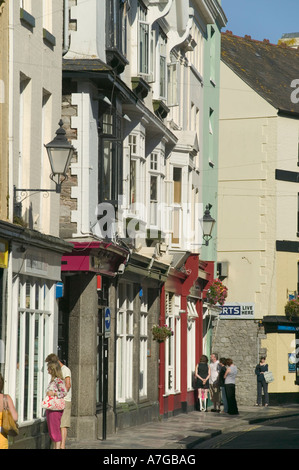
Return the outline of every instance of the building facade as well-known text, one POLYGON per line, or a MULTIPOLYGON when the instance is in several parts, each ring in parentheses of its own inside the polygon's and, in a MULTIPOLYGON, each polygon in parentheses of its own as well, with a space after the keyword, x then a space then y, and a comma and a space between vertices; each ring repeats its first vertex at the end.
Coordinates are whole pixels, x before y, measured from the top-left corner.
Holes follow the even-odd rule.
MULTIPOLYGON (((201 259, 203 202, 202 178, 205 153, 203 146, 204 60, 205 46, 210 40, 208 30, 210 24, 224 25, 225 16, 218 2, 176 1, 159 2, 139 1, 109 2, 87 2, 79 1, 69 3, 70 12, 65 14, 69 40, 64 45, 63 68, 63 115, 68 134, 78 151, 77 161, 72 163, 70 178, 63 188, 60 235, 73 246, 72 253, 62 258, 62 269, 66 295, 60 300, 61 334, 59 345, 73 372, 74 392, 72 436, 76 438, 102 437, 121 428, 194 408, 194 392, 192 388, 192 372, 202 351, 203 291, 214 278, 215 257, 206 262, 201 259), (152 338, 152 326, 166 323, 173 331, 173 336, 161 345, 152 338), (89 394, 89 405, 83 404, 81 390, 89 394), (107 314, 111 320, 109 333, 105 329, 107 314)), ((216 55, 214 67, 220 66, 216 55)))
POLYGON ((1 33, 0 97, 1 135, 1 217, 0 228, 1 250, 1 308, 0 317, 1 369, 5 382, 4 391, 10 394, 18 410, 20 433, 13 444, 16 448, 36 447, 36 435, 43 446, 48 442, 48 431, 41 407, 41 403, 49 378, 44 366, 45 357, 56 347, 58 335, 58 307, 56 291, 57 282, 61 281, 61 257, 70 248, 59 237, 58 223, 59 217, 59 197, 56 193, 41 193, 39 189, 51 189, 50 170, 44 145, 53 138, 60 119, 61 107, 61 42, 62 32, 61 23, 62 11, 59 1, 28 2, 24 0, 20 2, 1 2, 0 11, 1 33))
POLYGON ((292 80, 297 74, 298 50, 253 40, 249 37, 237 37, 228 32, 222 35, 220 122, 218 261, 228 268, 224 274, 229 293, 226 304, 215 324, 214 333, 214 346, 223 357, 232 356, 239 370, 237 391, 239 403, 256 403, 256 380, 254 369, 261 355, 267 355, 267 360, 276 380, 269 385, 270 404, 296 401, 298 388, 296 369, 289 367, 288 358, 294 355, 297 328, 295 324, 290 325, 284 311, 287 300, 297 289, 298 274, 297 233, 297 205, 298 193, 296 185, 298 154, 298 105, 292 101, 292 80))

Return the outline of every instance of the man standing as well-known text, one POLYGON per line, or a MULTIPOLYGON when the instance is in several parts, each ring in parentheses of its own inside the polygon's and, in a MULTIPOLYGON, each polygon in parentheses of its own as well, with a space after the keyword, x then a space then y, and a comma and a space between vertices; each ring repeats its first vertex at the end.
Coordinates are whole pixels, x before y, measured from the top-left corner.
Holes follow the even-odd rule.
POLYGON ((210 376, 209 383, 210 397, 214 407, 214 408, 210 410, 213 412, 220 412, 220 394, 219 377, 220 365, 219 367, 218 355, 214 353, 212 353, 210 357, 211 361, 210 366, 211 375, 210 376))
POLYGON ((50 363, 48 362, 58 362, 61 368, 63 378, 65 382, 65 386, 68 394, 64 398, 65 402, 65 406, 62 417, 60 426, 61 430, 62 439, 61 444, 61 449, 65 449, 67 434, 67 429, 70 428, 71 414, 71 400, 72 396, 71 387, 71 373, 70 369, 59 360, 58 356, 54 354, 49 354, 44 362, 50 363))

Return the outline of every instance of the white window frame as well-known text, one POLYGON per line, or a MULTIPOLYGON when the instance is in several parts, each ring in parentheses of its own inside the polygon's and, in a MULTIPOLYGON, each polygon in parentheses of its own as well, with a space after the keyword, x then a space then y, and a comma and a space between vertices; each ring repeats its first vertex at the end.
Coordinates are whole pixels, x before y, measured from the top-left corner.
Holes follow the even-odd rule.
POLYGON ((164 33, 160 31, 159 34, 159 97, 166 100, 167 96, 167 37, 164 33))
POLYGON ((47 386, 49 381, 49 376, 45 367, 45 357, 52 352, 53 342, 54 304, 55 287, 54 283, 48 280, 26 276, 21 276, 14 279, 13 290, 14 307, 17 314, 17 329, 18 333, 17 348, 16 393, 15 402, 18 413, 18 420, 19 424, 43 418, 43 411, 41 407, 41 403, 47 386))
POLYGON ((167 105, 170 106, 178 106, 178 71, 179 63, 171 54, 171 60, 169 64, 167 66, 167 105))
POLYGON ((149 162, 148 166, 149 178, 149 216, 150 226, 158 229, 162 229, 162 217, 164 217, 158 209, 160 204, 162 205, 165 201, 163 195, 164 195, 162 185, 163 187, 163 180, 165 176, 165 171, 164 152, 159 148, 155 148, 148 157, 149 162), (156 198, 152 198, 152 194, 151 187, 152 178, 156 178, 156 198))
POLYGON ((51 33, 52 33, 53 29, 53 22, 52 24, 53 16, 53 10, 52 6, 53 0, 43 0, 43 27, 48 31, 51 33))
POLYGON ((147 289, 143 288, 142 292, 140 314, 140 370, 139 391, 139 395, 141 398, 147 396, 148 372, 147 366, 148 348, 148 310, 147 293, 147 289))
POLYGON ((180 308, 181 297, 166 291, 165 298, 165 307, 166 311, 165 322, 173 331, 173 335, 166 339, 165 350, 165 395, 174 394, 180 392, 181 388, 181 321, 179 312, 180 308))
POLYGON ((144 133, 140 132, 138 133, 131 133, 128 137, 129 154, 130 158, 129 167, 129 174, 128 178, 130 183, 127 192, 129 204, 129 213, 133 215, 137 215, 140 219, 145 221, 146 219, 145 201, 146 195, 145 185, 146 179, 146 170, 145 147, 145 138, 144 133), (135 196, 136 200, 132 204, 131 184, 131 162, 134 163, 135 169, 135 189, 136 193, 135 196))
POLYGON ((125 283, 120 283, 118 290, 117 308, 116 359, 116 400, 119 402, 125 402, 133 398, 133 356, 134 334, 133 330, 134 322, 133 297, 133 284, 125 283))
POLYGON ((194 374, 196 357, 196 320, 198 316, 196 309, 196 301, 193 299, 188 299, 187 304, 187 364, 187 389, 192 389, 192 375, 194 374))
POLYGON ((150 77, 150 60, 151 36, 150 25, 147 19, 147 8, 139 1, 137 6, 138 10, 138 67, 139 75, 146 77, 150 77), (147 44, 142 44, 142 48, 145 54, 145 59, 143 64, 141 63, 140 58, 140 52, 141 54, 140 46, 142 38, 141 29, 144 28, 144 37, 147 36, 147 44))

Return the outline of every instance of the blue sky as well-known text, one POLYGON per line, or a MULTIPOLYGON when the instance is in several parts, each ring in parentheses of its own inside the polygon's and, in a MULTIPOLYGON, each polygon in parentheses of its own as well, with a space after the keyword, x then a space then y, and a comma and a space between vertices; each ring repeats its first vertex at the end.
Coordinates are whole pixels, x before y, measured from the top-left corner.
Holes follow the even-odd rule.
POLYGON ((228 20, 227 26, 222 29, 222 31, 230 30, 234 35, 243 36, 246 34, 251 35, 252 39, 260 40, 269 39, 271 43, 277 44, 278 41, 284 33, 290 33, 299 32, 299 0, 222 0, 221 4, 228 20))

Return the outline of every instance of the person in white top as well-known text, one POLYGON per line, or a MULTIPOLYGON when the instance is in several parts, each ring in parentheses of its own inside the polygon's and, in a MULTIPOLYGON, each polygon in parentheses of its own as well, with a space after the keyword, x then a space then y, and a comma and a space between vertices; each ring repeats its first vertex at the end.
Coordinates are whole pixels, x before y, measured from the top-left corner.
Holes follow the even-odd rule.
POLYGON ((214 353, 212 353, 210 357, 211 361, 210 365, 210 369, 211 373, 209 381, 210 395, 211 400, 213 403, 214 408, 211 409, 212 412, 220 412, 220 394, 219 377, 220 365, 219 367, 218 355, 214 353))
POLYGON ((61 368, 63 379, 64 379, 67 392, 67 395, 64 397, 65 401, 65 409, 64 409, 61 421, 61 426, 60 424, 62 438, 61 445, 60 449, 65 449, 67 435, 67 431, 71 424, 71 401, 72 397, 71 382, 71 372, 69 368, 61 362, 57 355, 51 354, 46 357, 46 362, 58 362, 61 368))

